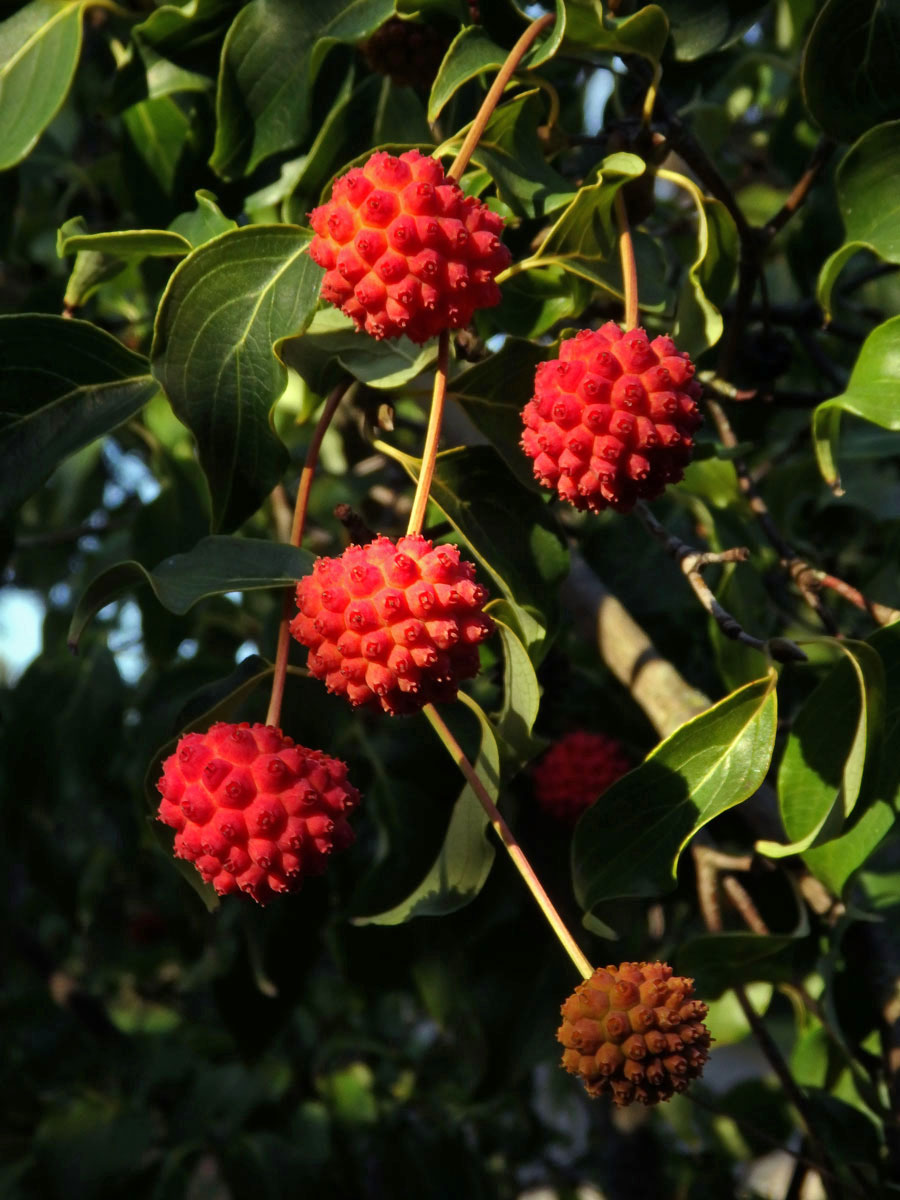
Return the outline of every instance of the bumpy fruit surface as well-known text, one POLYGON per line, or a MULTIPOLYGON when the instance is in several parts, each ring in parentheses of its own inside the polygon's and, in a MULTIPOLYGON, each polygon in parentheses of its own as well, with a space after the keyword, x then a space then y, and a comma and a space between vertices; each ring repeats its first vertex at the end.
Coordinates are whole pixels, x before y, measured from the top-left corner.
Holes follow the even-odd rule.
POLYGON ((310 649, 308 664, 311 674, 325 681, 329 692, 344 695, 355 705, 378 701, 386 712, 393 714, 416 712, 428 703, 455 700, 459 682, 475 675, 480 667, 477 646, 494 631, 493 621, 481 611, 489 593, 476 581, 474 564, 460 559, 458 546, 433 544, 418 534, 400 538, 396 544, 384 536, 364 546, 351 545, 340 558, 318 558, 312 574, 299 581, 297 589, 298 616, 291 622, 291 634, 310 649))
POLYGON ((658 496, 668 483, 679 481, 694 449, 691 435, 701 422, 697 401, 703 390, 693 378, 695 368, 687 354, 679 351, 669 336, 659 336, 650 341, 642 328, 625 333, 611 321, 595 331, 583 330, 560 344, 560 357, 537 366, 534 397, 524 407, 522 447, 533 460, 536 479, 579 509, 630 511, 638 500, 658 496))
POLYGON ((359 792, 348 783, 346 765, 320 751, 304 748, 272 726, 217 722, 205 733, 188 733, 180 739, 174 753, 165 760, 158 788, 162 796, 157 816, 176 831, 174 846, 176 856, 190 861, 221 896, 241 889, 262 905, 275 894, 296 891, 305 876, 322 873, 332 850, 347 847, 355 838, 346 818, 359 802, 359 792))
POLYGON ((693 979, 674 976, 670 965, 662 963, 630 963, 596 969, 590 979, 581 983, 561 1008, 563 1022, 556 1036, 565 1048, 561 1064, 569 1072, 580 1076, 588 1092, 595 1096, 608 1091, 616 1105, 623 1106, 636 1102, 651 1106, 686 1090, 691 1080, 699 1076, 708 1057, 710 1034, 703 1022, 708 1010, 703 1002, 692 999, 693 979))
POLYGON ((457 183, 446 176, 438 160, 412 149, 398 157, 376 151, 363 166, 353 168, 333 183, 332 198, 309 214, 316 235, 310 244, 310 256, 326 270, 320 294, 376 339, 406 336, 419 344, 447 329, 466 326, 476 309, 496 305, 501 297, 494 277, 510 262, 510 253, 500 240, 504 220, 475 198, 465 196, 457 183))
POLYGON ((607 735, 585 731, 574 731, 564 736, 550 747, 533 769, 535 796, 542 809, 550 815, 571 825, 615 781, 630 770, 632 764, 620 743, 607 735))
POLYGON ((394 85, 430 88, 451 41, 450 37, 433 26, 413 20, 405 20, 395 16, 380 26, 361 48, 371 68, 378 73, 389 76, 394 85))

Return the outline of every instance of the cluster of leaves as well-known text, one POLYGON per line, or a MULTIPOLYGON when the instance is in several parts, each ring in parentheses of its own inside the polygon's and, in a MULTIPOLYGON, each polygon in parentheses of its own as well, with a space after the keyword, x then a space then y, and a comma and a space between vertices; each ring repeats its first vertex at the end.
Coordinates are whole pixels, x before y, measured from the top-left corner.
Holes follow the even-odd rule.
POLYGON ((436 347, 375 343, 317 301, 321 270, 309 260, 306 215, 347 168, 377 147, 454 153, 491 77, 528 20, 509 0, 481 0, 477 23, 464 0, 197 0, 151 5, 104 0, 31 0, 0 24, 0 285, 0 541, 7 582, 43 613, 43 654, 0 689, 6 931, 4 1016, 21 1030, 5 1069, 2 1189, 12 1197, 217 1194, 514 1197, 533 1182, 566 1189, 590 1180, 614 1195, 734 1195, 738 1171, 790 1137, 796 1115, 747 1046, 748 1027, 730 987, 744 984, 783 1045, 812 1119, 807 1158, 828 1146, 827 1185, 878 1195, 897 1160, 889 1007, 896 976, 899 628, 898 530, 900 395, 900 224, 893 181, 900 170, 900 111, 895 84, 900 15, 895 0, 679 0, 611 5, 563 0, 491 119, 461 184, 506 216, 513 261, 500 303, 458 341, 449 385, 453 404, 431 494, 430 531, 462 543, 491 590, 500 637, 486 647, 483 673, 448 719, 504 808, 541 877, 595 960, 669 958, 712 1002, 714 1117, 680 1099, 628 1132, 552 1067, 557 1008, 571 988, 571 969, 490 839, 474 794, 459 786, 426 722, 355 714, 298 673, 289 680, 282 725, 296 739, 346 759, 365 800, 356 844, 325 877, 263 914, 237 903, 208 912, 173 868, 168 842, 151 819, 158 762, 181 730, 220 717, 262 719, 284 587, 347 540, 333 507, 349 504, 373 530, 398 535, 416 472, 436 347), (684 481, 655 506, 659 519, 685 542, 749 546, 749 561, 709 575, 721 604, 756 638, 799 641, 809 661, 779 668, 703 614, 677 568, 631 518, 564 513, 538 491, 517 441, 535 369, 570 327, 620 317, 623 288, 613 208, 620 188, 632 213, 643 323, 689 350, 732 423, 709 422, 684 481), (579 725, 615 733, 642 763, 588 812, 571 838, 534 811, 526 767, 548 739, 579 725), (664 706, 647 704, 637 681, 652 652, 623 680, 606 648, 571 620, 601 578, 647 631, 677 680, 664 706), (757 923, 706 930, 688 846, 703 827, 722 851, 756 854, 746 885, 757 923), (448 48, 430 90, 401 87, 376 73, 360 48, 394 12, 437 28, 448 48), (278 542, 320 400, 349 375, 357 384, 325 441, 304 550, 278 542), (812 609, 792 582, 810 562, 840 609, 812 609), (658 102, 641 119, 648 87, 661 72, 658 102), (731 1042, 744 1082, 729 1079, 731 1042))

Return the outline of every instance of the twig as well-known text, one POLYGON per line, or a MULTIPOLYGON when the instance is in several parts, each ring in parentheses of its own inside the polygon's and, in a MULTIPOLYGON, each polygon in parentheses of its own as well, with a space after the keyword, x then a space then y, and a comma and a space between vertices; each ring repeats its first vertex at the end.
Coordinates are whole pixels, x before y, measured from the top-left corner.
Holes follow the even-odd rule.
POLYGON ((748 561, 750 551, 745 547, 737 547, 719 552, 700 552, 669 533, 654 517, 645 503, 639 502, 634 509, 636 514, 653 537, 662 544, 667 554, 677 562, 701 604, 726 636, 751 647, 781 662, 806 661, 806 654, 791 641, 781 638, 768 642, 747 633, 735 617, 722 606, 700 574, 701 570, 709 565, 748 561))
MULTIPOLYGON (((326 431, 340 403, 352 382, 348 380, 341 383, 333 389, 326 402, 310 442, 300 479, 290 535, 290 544, 299 547, 302 540, 309 497, 320 448, 326 431)), ((290 643, 289 623, 293 607, 292 589, 285 589, 273 676, 272 689, 265 724, 279 726, 290 643)))
POLYGON ((834 144, 830 138, 822 137, 814 149, 808 165, 782 206, 763 228, 771 241, 804 203, 821 170, 827 162, 834 148, 834 144))
POLYGON ((448 727, 432 704, 427 704, 423 711, 433 728, 475 793, 494 829, 554 932, 583 978, 588 979, 593 975, 594 969, 575 941, 540 882, 511 830, 494 803, 477 773, 448 727))

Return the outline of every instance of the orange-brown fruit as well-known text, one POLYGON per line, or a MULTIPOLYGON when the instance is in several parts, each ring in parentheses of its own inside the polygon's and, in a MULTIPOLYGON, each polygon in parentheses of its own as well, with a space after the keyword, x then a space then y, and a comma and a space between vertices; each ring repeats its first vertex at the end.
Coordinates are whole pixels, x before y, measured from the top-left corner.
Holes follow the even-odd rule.
POLYGON ((672 967, 664 963, 628 962, 596 969, 590 979, 581 982, 562 1007, 563 1022, 556 1035, 564 1048, 562 1067, 579 1076, 592 1097, 608 1092, 620 1108, 636 1102, 651 1106, 686 1090, 691 1081, 701 1074, 709 1052, 710 1034, 703 1022, 708 1010, 703 1002, 693 999, 693 979, 673 975, 672 967))

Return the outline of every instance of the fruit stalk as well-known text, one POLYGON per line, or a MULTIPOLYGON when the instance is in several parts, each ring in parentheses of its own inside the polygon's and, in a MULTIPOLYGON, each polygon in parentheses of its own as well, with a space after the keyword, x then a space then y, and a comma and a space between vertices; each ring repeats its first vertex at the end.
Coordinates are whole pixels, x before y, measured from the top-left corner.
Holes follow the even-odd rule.
POLYGON ((619 229, 619 248, 623 280, 624 296, 624 325, 626 333, 637 326, 639 318, 637 270, 635 259, 633 242, 622 186, 615 193, 615 209, 617 222, 619 229))
POLYGON ((408 536, 421 533, 433 478, 438 444, 441 430, 446 392, 449 358, 449 331, 445 330, 439 335, 438 358, 430 413, 419 479, 417 484, 407 531, 408 536))
MULTIPOLYGON (((302 540, 312 482, 323 438, 339 405, 350 385, 350 381, 344 381, 333 389, 326 401, 309 445, 300 478, 294 511, 289 544, 299 547, 302 540)), ((293 589, 285 589, 278 639, 271 694, 265 724, 278 727, 280 723, 280 716, 284 690, 290 641, 289 626, 294 607, 293 598, 293 589)))
POLYGON ((554 22, 555 18, 551 13, 534 20, 524 32, 510 51, 486 96, 447 174, 449 178, 458 180, 462 176, 495 108, 499 102, 505 88, 522 58, 540 34, 554 22))
POLYGON ((491 824, 561 944, 584 979, 592 978, 594 969, 575 941, 540 882, 511 830, 489 795, 483 783, 454 736, 433 705, 429 704, 422 709, 433 728, 475 793, 491 824))

